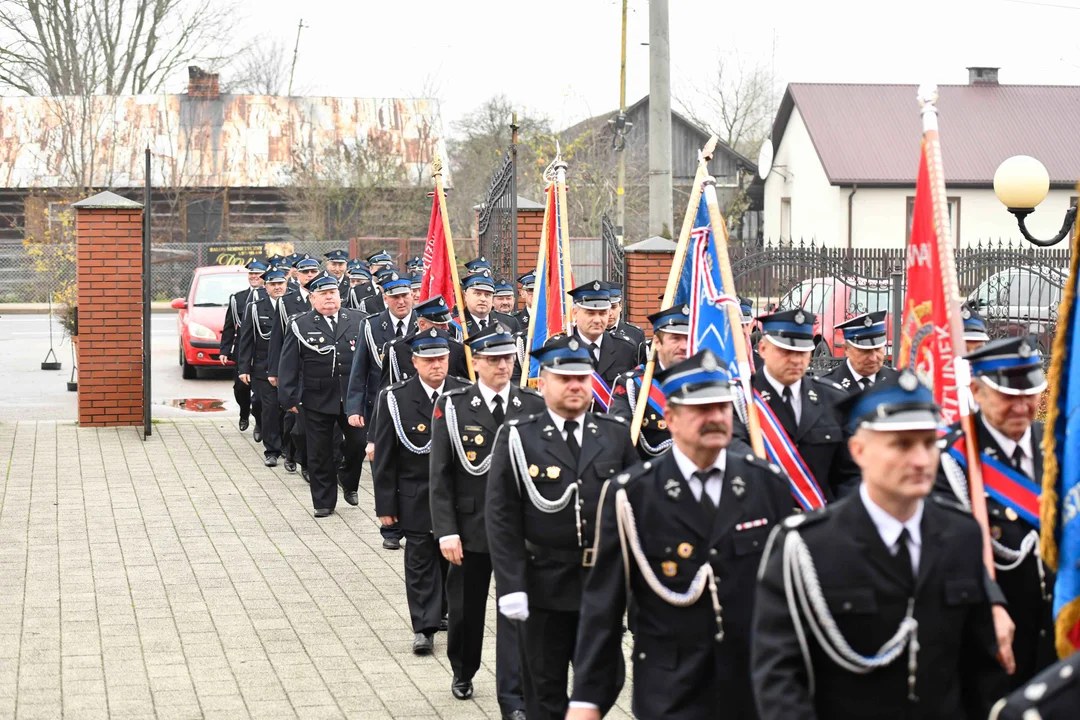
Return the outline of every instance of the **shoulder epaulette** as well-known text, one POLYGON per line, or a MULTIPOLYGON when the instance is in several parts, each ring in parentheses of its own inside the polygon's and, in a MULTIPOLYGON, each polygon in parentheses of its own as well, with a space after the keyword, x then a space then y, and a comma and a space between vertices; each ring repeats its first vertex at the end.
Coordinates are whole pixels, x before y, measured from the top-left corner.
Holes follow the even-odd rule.
POLYGON ((841 385, 824 377, 813 376, 809 376, 811 380, 816 382, 829 388, 829 389, 838 391, 842 393, 846 393, 845 388, 841 385))
POLYGON ((809 512, 796 513, 786 518, 782 523, 782 527, 789 530, 800 529, 809 525, 817 523, 825 519, 828 515, 830 506, 826 506, 809 512))
POLYGON ((958 428, 948 428, 945 434, 940 436, 939 437, 937 442, 938 448, 943 450, 948 448, 954 444, 964 436, 963 429, 956 427, 958 428))
POLYGON ((614 478, 614 482, 620 486, 626 486, 647 473, 651 471, 653 466, 652 462, 644 462, 646 463, 634 466, 619 474, 614 478))
POLYGON ((538 392, 540 391, 528 386, 523 387, 519 387, 518 390, 522 393, 541 398, 544 397, 538 392))
POLYGON ((774 475, 781 476, 782 472, 780 466, 756 455, 751 452, 746 454, 742 457, 748 464, 765 470, 774 475))
POLYGON ((528 414, 527 416, 515 418, 508 421, 508 424, 512 426, 517 426, 535 422, 540 419, 548 416, 546 412, 528 414))
POLYGON ((972 515, 960 502, 956 500, 954 496, 951 498, 936 492, 931 494, 931 500, 938 506, 953 511, 970 518, 972 515))
POLYGON ((389 389, 394 390, 399 389, 403 387, 408 383, 408 379, 406 379, 393 384, 389 386, 389 389))
MULTIPOLYGON (((440 397, 445 396, 450 396, 462 394, 471 388, 471 384, 461 387, 455 388, 448 390, 444 391, 440 397)), ((456 378, 465 382, 471 382, 466 378, 456 378)))

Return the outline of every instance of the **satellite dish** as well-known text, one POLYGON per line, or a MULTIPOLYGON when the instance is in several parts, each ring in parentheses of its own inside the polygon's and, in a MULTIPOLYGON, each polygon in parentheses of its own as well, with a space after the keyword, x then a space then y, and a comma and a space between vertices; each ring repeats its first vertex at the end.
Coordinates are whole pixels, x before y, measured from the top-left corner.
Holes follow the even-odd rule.
POLYGON ((767 178, 771 170, 774 157, 774 152, 771 138, 767 138, 761 146, 758 157, 758 176, 763 180, 767 178))

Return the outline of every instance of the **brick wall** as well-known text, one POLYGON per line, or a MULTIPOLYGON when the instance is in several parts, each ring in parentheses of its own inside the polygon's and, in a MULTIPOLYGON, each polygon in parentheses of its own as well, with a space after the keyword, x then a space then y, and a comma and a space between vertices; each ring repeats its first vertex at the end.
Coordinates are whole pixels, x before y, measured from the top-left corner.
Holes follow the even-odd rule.
POLYGON ((660 309, 661 303, 660 297, 664 293, 674 254, 675 243, 655 237, 626 247, 627 280, 625 301, 626 316, 627 321, 645 329, 647 335, 651 335, 651 325, 646 317, 660 309))
POLYGON ((74 204, 77 214, 77 265, 79 320, 78 366, 79 370, 79 423, 83 426, 141 426, 143 422, 142 295, 142 210, 140 205, 107 193, 74 204), (118 207, 107 207, 108 202, 123 203, 118 207))
POLYGON ((518 226, 517 275, 512 281, 524 274, 535 271, 541 238, 544 213, 543 209, 519 209, 517 221, 518 226))

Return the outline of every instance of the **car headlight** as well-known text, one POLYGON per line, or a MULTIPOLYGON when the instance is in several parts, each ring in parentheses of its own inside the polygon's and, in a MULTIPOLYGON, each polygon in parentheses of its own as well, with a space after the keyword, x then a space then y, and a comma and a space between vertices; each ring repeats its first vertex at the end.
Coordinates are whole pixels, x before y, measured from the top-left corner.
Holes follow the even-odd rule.
POLYGON ((188 326, 190 335, 194 338, 210 340, 214 340, 216 337, 214 331, 204 325, 194 322, 190 322, 188 326))

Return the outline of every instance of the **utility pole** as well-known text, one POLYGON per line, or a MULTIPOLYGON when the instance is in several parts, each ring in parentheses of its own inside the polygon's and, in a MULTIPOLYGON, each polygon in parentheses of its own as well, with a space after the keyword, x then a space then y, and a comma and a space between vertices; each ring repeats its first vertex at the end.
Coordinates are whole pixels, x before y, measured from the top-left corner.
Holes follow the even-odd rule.
POLYGON ((614 146, 618 159, 617 182, 617 196, 615 232, 619 246, 625 245, 625 191, 626 169, 626 136, 628 129, 626 121, 626 50, 627 28, 627 10, 628 0, 622 0, 621 45, 620 84, 620 97, 619 112, 615 124, 614 146))
POLYGON ((301 17, 299 23, 295 46, 294 47, 294 54, 291 66, 287 97, 291 97, 292 93, 294 73, 298 55, 298 50, 301 31, 305 26, 301 17))
POLYGON ((670 79, 669 6, 668 0, 649 0, 650 85, 649 98, 649 235, 671 237, 673 224, 672 149, 670 79))

